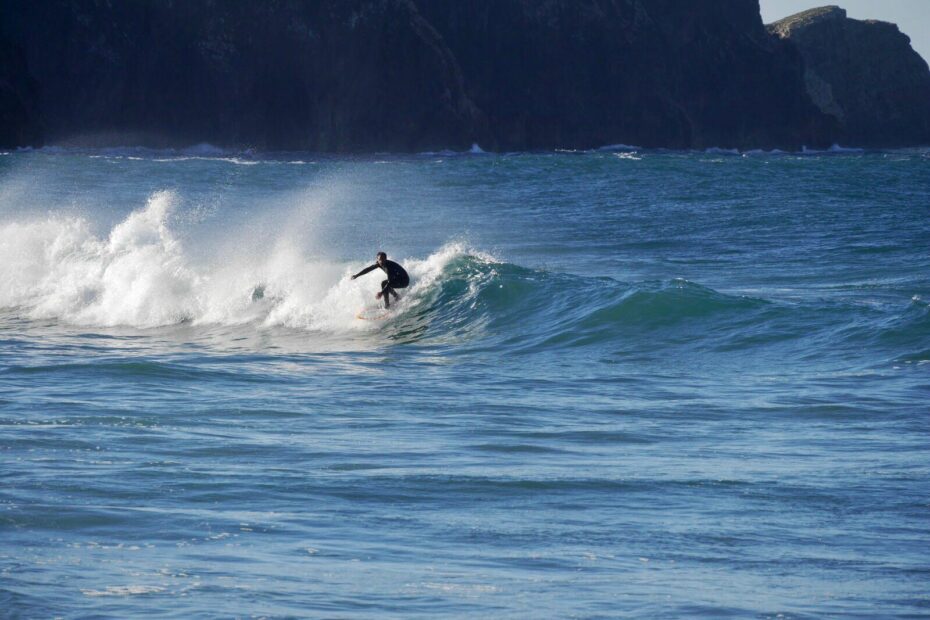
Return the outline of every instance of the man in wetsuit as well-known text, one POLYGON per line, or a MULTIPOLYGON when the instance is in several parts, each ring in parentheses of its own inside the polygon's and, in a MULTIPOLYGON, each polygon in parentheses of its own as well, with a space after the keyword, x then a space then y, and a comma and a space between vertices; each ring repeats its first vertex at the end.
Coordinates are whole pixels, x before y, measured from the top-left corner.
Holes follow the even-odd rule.
POLYGON ((383 281, 381 285, 381 291, 376 296, 377 300, 383 297, 386 309, 390 307, 390 295, 393 294, 395 299, 399 299, 399 294, 393 289, 398 288, 406 288, 409 284, 409 276, 402 266, 395 262, 387 259, 386 253, 378 252, 376 259, 376 263, 364 269, 350 278, 353 280, 377 268, 381 268, 387 275, 388 279, 383 281))

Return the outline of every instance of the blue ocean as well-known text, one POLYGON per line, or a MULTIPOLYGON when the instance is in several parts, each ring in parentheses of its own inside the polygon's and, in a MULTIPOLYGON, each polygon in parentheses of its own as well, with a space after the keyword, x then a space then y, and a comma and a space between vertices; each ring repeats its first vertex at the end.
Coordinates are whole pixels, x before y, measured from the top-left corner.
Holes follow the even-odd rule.
POLYGON ((764 153, 647 151, 617 146, 596 151, 498 154, 448 152, 342 158, 302 153, 232 153, 204 145, 172 151, 43 149, 0 154, 0 616, 7 618, 930 618, 930 151, 764 153), (350 280, 382 250, 412 276, 389 313, 363 321, 356 314, 376 308, 381 272, 350 280))

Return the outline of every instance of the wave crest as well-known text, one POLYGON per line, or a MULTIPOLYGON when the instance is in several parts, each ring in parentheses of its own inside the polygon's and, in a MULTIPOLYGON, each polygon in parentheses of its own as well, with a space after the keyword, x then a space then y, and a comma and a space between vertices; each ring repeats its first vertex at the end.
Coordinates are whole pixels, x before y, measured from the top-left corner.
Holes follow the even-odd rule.
POLYGON ((388 321, 368 322, 355 319, 360 308, 373 305, 382 278, 375 274, 353 281, 347 277, 365 264, 309 256, 301 240, 303 226, 279 225, 280 235, 259 238, 249 230, 252 245, 232 239, 207 258, 190 253, 172 228, 178 197, 162 190, 100 237, 83 218, 57 216, 0 224, 0 276, 6 284, 0 291, 0 307, 7 316, 57 320, 74 325, 148 328, 178 324, 242 326, 246 329, 280 327, 331 334, 372 333, 397 341, 473 342, 480 346, 501 346, 513 352, 596 346, 622 351, 627 343, 650 341, 718 351, 749 350, 770 344, 800 342, 816 333, 835 346, 859 346, 865 342, 893 348, 927 334, 927 304, 915 301, 909 311, 877 312, 846 304, 792 304, 727 294, 684 280, 630 283, 536 270, 498 260, 459 241, 446 244, 424 258, 401 258, 412 279, 388 321))
MULTIPOLYGON (((0 292, 0 308, 31 319, 58 319, 75 325, 153 327, 182 323, 279 325, 304 329, 334 331, 364 329, 354 317, 360 307, 370 303, 381 279, 374 276, 351 282, 347 276, 362 265, 308 258, 287 233, 271 241, 270 247, 234 247, 229 254, 205 261, 193 259, 170 227, 171 217, 179 199, 173 192, 163 191, 152 194, 144 208, 134 211, 102 237, 95 235, 89 222, 81 217, 54 216, 0 224, 0 275, 7 284, 0 292)), ((404 259, 414 281, 400 310, 419 307, 422 292, 432 288, 448 262, 467 252, 464 244, 452 242, 425 259, 404 259)))

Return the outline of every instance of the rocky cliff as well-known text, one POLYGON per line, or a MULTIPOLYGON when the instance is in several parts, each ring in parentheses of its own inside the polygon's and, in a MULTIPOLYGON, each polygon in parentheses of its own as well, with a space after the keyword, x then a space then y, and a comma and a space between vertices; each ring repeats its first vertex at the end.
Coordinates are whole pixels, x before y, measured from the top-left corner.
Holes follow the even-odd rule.
POLYGON ((265 0, 258 2, 216 0, 140 0, 136 3, 106 0, 4 0, 6 30, 27 50, 30 71, 40 84, 40 105, 48 142, 88 144, 127 143, 165 145, 201 142, 269 149, 305 149, 325 151, 416 150, 445 147, 465 148, 483 131, 481 116, 465 95, 456 62, 433 29, 408 0, 265 0))
POLYGON ((917 144, 930 144, 930 71, 927 64, 910 46, 910 39, 893 24, 874 20, 862 21, 848 18, 845 10, 835 6, 828 6, 807 11, 788 17, 768 26, 771 32, 794 45, 804 58, 806 87, 813 101, 825 113, 835 118, 839 125, 838 139, 844 143, 860 146, 901 146, 917 144))
POLYGON ((41 141, 41 133, 38 105, 37 86, 29 74, 24 53, 20 47, 0 37, 0 149, 32 144, 41 141))
POLYGON ((766 33, 756 0, 476 0, 450 3, 445 0, 414 0, 424 16, 436 27, 460 63, 469 97, 486 114, 500 148, 585 147, 616 143, 685 148, 724 147, 793 147, 827 140, 828 125, 811 105, 803 87, 803 67, 797 52, 766 33))
POLYGON ((28 127, 41 128, 45 143, 178 145, 200 142, 265 149, 302 149, 337 152, 406 151, 467 148, 474 141, 489 149, 585 148, 614 143, 681 148, 791 148, 831 144, 848 115, 812 102, 801 49, 793 40, 771 35, 762 23, 757 0, 391 0, 137 0, 3 0, 0 12, 0 132, 20 144, 38 140, 28 127), (22 63, 5 61, 3 42, 21 53, 22 63), (25 101, 13 115, 4 113, 3 101, 25 101), (15 75, 15 86, 4 89, 4 75, 15 75))

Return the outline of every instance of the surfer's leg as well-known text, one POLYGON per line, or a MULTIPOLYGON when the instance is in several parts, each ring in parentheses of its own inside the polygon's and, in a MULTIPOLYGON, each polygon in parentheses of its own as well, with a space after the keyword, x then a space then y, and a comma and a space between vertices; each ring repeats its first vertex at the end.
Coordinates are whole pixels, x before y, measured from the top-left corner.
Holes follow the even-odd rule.
POLYGON ((395 299, 400 299, 400 295, 396 292, 395 288, 406 288, 409 284, 409 278, 397 279, 389 284, 391 292, 394 295, 395 299))
POLYGON ((378 298, 382 298, 385 304, 385 308, 390 308, 390 294, 392 290, 390 286, 389 280, 384 280, 382 283, 382 291, 378 294, 378 298))

